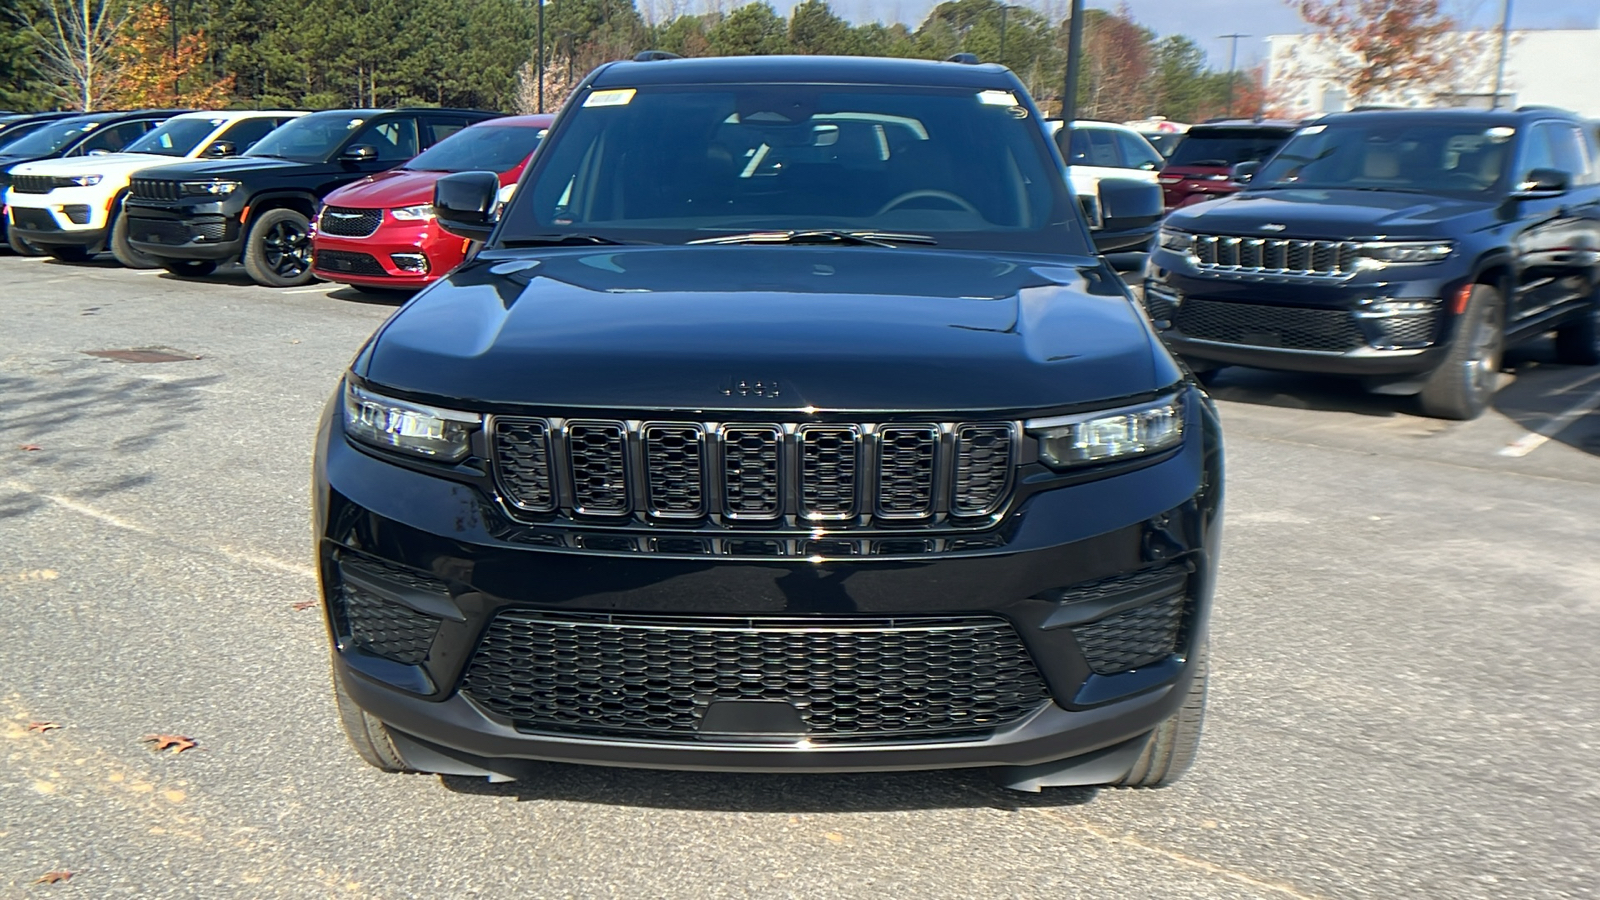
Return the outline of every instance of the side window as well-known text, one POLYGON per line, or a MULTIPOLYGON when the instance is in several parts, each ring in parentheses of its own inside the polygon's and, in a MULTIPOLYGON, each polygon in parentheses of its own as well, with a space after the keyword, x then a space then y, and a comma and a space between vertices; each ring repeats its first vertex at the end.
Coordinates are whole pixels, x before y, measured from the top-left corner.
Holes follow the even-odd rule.
POLYGON ((1114 132, 1115 136, 1120 147, 1125 167, 1130 168, 1153 170, 1160 169, 1162 161, 1160 155, 1142 138, 1136 135, 1122 132, 1114 132))
POLYGON ((1069 165, 1104 167, 1122 167, 1121 158, 1115 142, 1115 135, 1106 129, 1087 127, 1075 127, 1072 132, 1071 151, 1069 165))
POLYGON ((1574 184, 1588 184, 1591 180, 1590 161, 1588 157, 1586 145, 1581 130, 1573 126, 1565 124, 1553 124, 1545 127, 1550 128, 1552 149, 1557 168, 1570 173, 1574 184))
POLYGON ((408 161, 418 154, 417 120, 410 117, 384 118, 366 126, 349 145, 365 144, 374 147, 378 152, 377 160, 396 163, 408 161))
POLYGON ((104 126, 86 140, 77 151, 77 155, 87 155, 95 152, 114 153, 119 152, 128 145, 154 127, 156 123, 148 120, 140 120, 109 126, 104 126))
POLYGON ((432 146, 445 138, 466 127, 467 123, 464 119, 449 119, 431 118, 424 121, 423 128, 424 149, 432 146))
POLYGON ((265 118, 252 118, 237 122, 226 130, 217 140, 233 143, 237 153, 242 153, 250 148, 278 126, 280 120, 265 118))
POLYGON ((1544 125, 1537 125, 1529 131, 1527 140, 1522 149, 1521 181, 1526 180, 1526 175, 1535 169, 1542 168, 1548 169, 1557 168, 1553 147, 1550 138, 1550 128, 1544 125))

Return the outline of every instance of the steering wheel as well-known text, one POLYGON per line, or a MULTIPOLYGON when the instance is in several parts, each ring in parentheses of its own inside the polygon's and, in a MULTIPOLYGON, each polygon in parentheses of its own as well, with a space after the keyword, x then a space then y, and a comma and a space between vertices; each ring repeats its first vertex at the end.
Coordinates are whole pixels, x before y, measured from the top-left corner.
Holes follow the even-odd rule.
POLYGON ((912 200, 926 198, 932 198, 946 201, 966 212, 981 216, 981 212, 972 204, 964 198, 946 191, 930 189, 920 189, 906 192, 888 201, 875 215, 881 216, 912 200))

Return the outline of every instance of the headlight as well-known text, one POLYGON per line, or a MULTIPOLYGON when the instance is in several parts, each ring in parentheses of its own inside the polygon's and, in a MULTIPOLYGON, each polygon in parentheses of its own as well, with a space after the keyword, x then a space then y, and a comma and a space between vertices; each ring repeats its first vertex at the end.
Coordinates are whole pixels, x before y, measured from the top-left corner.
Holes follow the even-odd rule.
POLYGON ((193 196, 226 196, 230 194, 240 186, 240 182, 228 180, 206 180, 204 181, 192 181, 182 182, 182 189, 185 194, 193 196))
POLYGON ((421 221, 434 219, 435 215, 433 205, 418 205, 407 207, 391 209, 390 214, 395 220, 404 221, 421 221))
POLYGON ((1053 468, 1066 468, 1149 455, 1177 446, 1182 441, 1183 421, 1183 405, 1180 395, 1173 395, 1155 402, 1121 409, 1034 420, 1025 423, 1026 430, 1038 439, 1041 460, 1053 468))
POLYGON ((1450 242, 1437 241, 1422 242, 1370 242, 1359 245, 1360 260, 1359 267, 1372 269, 1392 265, 1432 264, 1448 259, 1454 249, 1450 242))
POLYGON ((482 423, 479 415, 435 408, 384 397, 358 387, 347 381, 344 400, 344 420, 346 433, 366 443, 427 458, 453 462, 466 458, 470 451, 470 436, 482 423))
POLYGON ((1180 253, 1191 253, 1194 247, 1194 235, 1168 228, 1163 226, 1158 233, 1158 240, 1160 248, 1180 253))
POLYGON ((67 179, 73 186, 93 186, 98 184, 103 180, 103 176, 98 174, 87 175, 71 176, 67 179))

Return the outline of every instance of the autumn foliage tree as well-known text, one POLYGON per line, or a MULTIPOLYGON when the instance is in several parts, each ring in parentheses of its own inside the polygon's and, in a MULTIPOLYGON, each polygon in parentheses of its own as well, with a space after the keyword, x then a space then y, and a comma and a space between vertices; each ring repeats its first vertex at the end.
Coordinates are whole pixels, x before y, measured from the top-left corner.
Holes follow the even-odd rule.
POLYGON ((1399 95, 1410 90, 1428 90, 1452 81, 1458 62, 1450 36, 1457 26, 1455 19, 1443 12, 1439 0, 1288 0, 1317 37, 1325 58, 1326 76, 1342 84, 1352 100, 1359 102, 1399 95))
POLYGON ((152 3, 135 9, 110 51, 110 66, 113 76, 107 95, 107 105, 118 108, 211 108, 224 105, 233 94, 234 76, 212 79, 206 72, 210 48, 205 32, 200 30, 179 36, 175 46, 172 42, 172 23, 167 6, 159 3, 152 3))

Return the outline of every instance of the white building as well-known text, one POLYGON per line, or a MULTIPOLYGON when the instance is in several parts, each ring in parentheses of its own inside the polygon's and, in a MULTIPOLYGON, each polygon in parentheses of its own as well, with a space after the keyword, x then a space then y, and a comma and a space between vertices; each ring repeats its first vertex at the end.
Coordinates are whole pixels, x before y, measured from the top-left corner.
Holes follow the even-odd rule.
MULTIPOLYGON (((1508 50, 1501 106, 1546 105, 1559 107, 1600 119, 1600 29, 1512 31, 1508 50)), ((1268 91, 1276 103, 1294 116, 1310 116, 1347 109, 1353 104, 1345 85, 1331 71, 1335 50, 1315 35, 1276 35, 1269 38, 1268 91)), ((1458 33, 1451 37, 1459 70, 1450 82, 1407 91, 1401 95, 1365 98, 1363 102, 1376 104, 1490 106, 1501 35, 1496 31, 1458 33)))

